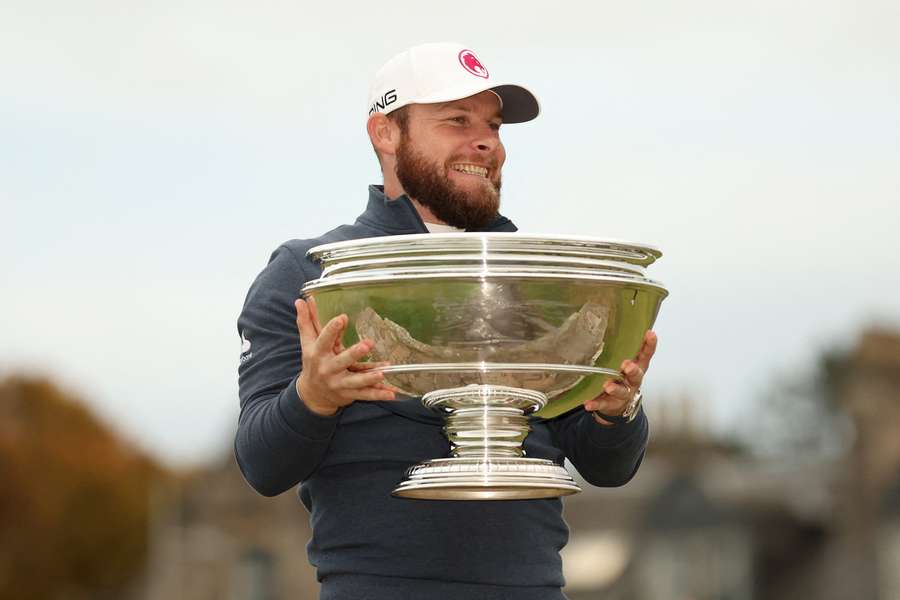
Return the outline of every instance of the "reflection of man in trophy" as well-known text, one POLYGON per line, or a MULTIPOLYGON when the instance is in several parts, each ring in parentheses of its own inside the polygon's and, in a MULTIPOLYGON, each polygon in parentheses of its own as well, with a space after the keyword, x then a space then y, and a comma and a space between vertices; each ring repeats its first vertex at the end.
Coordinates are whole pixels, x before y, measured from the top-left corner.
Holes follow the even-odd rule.
MULTIPOLYGON (((473 51, 457 44, 430 44, 412 48, 388 61, 376 75, 371 91, 367 129, 384 174, 384 186, 370 186, 368 207, 353 225, 345 225, 313 240, 292 240, 279 247, 250 290, 237 325, 245 345, 254 349, 240 365, 241 418, 235 445, 239 465, 248 482, 263 495, 276 495, 301 482, 299 496, 311 515, 313 533, 308 553, 322 583, 322 598, 561 599, 563 582, 559 551, 568 538, 559 498, 509 501, 425 501, 391 497, 390 492, 411 464, 447 452, 441 418, 415 402, 395 401, 395 390, 385 382, 380 363, 359 363, 375 345, 367 338, 346 349, 340 343, 348 321, 345 315, 320 324, 313 305, 297 299, 299 287, 320 275, 319 267, 305 257, 307 249, 326 242, 377 236, 459 231, 510 232, 517 228, 498 213, 501 173, 506 154, 498 133, 502 124, 525 122, 538 116, 538 100, 522 86, 498 83, 473 51)), ((528 455, 558 462, 568 458, 587 482, 601 486, 621 486, 632 478, 644 454, 649 426, 640 407, 640 386, 656 346, 656 337, 649 331, 636 358, 623 363, 621 379, 606 382, 603 393, 572 413, 535 423, 524 445, 528 455)))

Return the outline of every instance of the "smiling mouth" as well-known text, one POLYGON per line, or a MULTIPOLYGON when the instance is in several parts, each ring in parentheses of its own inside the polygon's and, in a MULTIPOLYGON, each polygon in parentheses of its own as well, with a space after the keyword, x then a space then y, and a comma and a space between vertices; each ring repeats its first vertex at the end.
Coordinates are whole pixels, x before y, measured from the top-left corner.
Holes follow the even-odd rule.
POLYGON ((472 175, 479 176, 483 178, 487 178, 489 170, 485 167, 471 164, 455 164, 450 167, 456 171, 472 175))

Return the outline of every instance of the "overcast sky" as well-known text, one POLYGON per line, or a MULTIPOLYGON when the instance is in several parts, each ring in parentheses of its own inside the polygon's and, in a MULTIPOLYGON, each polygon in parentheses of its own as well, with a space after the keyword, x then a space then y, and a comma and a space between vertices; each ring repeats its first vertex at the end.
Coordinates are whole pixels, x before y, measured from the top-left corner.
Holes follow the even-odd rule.
POLYGON ((227 452, 237 415, 236 372, 240 343, 235 324, 246 290, 275 247, 285 239, 312 237, 354 218, 364 208, 367 184, 381 181, 364 129, 369 78, 381 63, 410 44, 455 39, 473 48, 494 78, 521 83, 536 91, 544 110, 535 122, 502 128, 508 156, 502 209, 524 232, 589 235, 652 243, 665 255, 649 272, 671 289, 657 324, 661 344, 645 388, 648 404, 684 390, 703 398, 719 431, 735 431, 775 372, 803 374, 824 346, 851 344, 862 327, 876 322, 900 327, 900 263, 897 239, 900 208, 900 4, 893 0, 613 2, 456 2, 446 6, 401 0, 390 3, 163 1, 132 3, 8 0, 0 4, 0 197, 3 209, 0 370, 46 373, 83 397, 111 423, 168 462, 193 464, 227 452))

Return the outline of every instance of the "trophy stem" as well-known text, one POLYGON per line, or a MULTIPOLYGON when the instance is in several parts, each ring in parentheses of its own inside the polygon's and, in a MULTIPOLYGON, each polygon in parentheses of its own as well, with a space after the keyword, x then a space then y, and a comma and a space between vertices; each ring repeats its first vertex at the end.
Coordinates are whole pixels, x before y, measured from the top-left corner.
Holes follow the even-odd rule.
POLYGON ((486 406, 482 408, 451 408, 446 418, 444 430, 450 442, 452 457, 484 456, 489 457, 520 457, 524 455, 522 444, 530 429, 527 418, 522 409, 514 408, 486 406))
POLYGON ((547 498, 571 494, 581 491, 564 468, 549 460, 524 457, 523 443, 530 430, 527 415, 545 406, 548 398, 541 392, 496 385, 471 385, 465 387, 434 391, 425 395, 422 400, 425 406, 446 412, 444 431, 450 441, 452 458, 435 459, 411 467, 407 472, 407 478, 394 490, 393 495, 409 498, 454 500, 547 498))

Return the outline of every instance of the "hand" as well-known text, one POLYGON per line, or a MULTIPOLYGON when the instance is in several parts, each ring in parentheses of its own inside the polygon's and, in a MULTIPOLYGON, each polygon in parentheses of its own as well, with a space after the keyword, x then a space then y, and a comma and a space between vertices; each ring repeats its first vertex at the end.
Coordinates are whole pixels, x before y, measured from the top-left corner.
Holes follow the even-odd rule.
MULTIPOLYGON (((657 335, 652 331, 646 331, 642 346, 634 360, 624 360, 621 366, 622 378, 614 381, 610 380, 605 383, 603 393, 591 400, 585 401, 584 408, 588 411, 598 411, 610 416, 621 416, 629 404, 638 392, 643 379, 657 346, 657 335)), ((594 414, 595 421, 602 425, 610 426, 614 424, 594 414)))
POLYGON ((311 411, 323 415, 333 415, 342 407, 350 404, 356 400, 394 400, 397 389, 384 382, 384 374, 379 370, 390 363, 358 363, 374 348, 375 342, 367 338, 345 350, 340 340, 350 319, 344 314, 334 317, 322 328, 320 324, 314 301, 298 299, 295 303, 302 353, 303 367, 297 382, 297 390, 301 399, 311 411))

